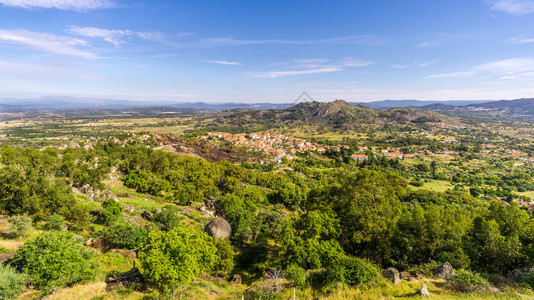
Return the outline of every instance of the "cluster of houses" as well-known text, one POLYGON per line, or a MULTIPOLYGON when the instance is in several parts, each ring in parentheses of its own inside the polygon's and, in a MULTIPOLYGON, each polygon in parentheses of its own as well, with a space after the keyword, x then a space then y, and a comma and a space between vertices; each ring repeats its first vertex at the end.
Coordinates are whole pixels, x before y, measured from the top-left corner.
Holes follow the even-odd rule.
MULTIPOLYGON (((315 151, 323 154, 328 149, 332 149, 339 151, 343 148, 349 149, 349 145, 334 145, 336 146, 321 145, 305 139, 273 133, 234 134, 222 132, 209 132, 207 135, 199 136, 200 139, 218 138, 230 142, 234 145, 246 147, 249 150, 256 151, 260 151, 279 159, 288 155, 292 155, 309 151, 315 151)), ((502 146, 498 146, 487 144, 482 145, 483 151, 474 155, 484 158, 488 157, 511 158, 527 163, 534 163, 534 158, 529 157, 526 153, 516 150, 509 150, 502 146)), ((429 150, 421 150, 414 154, 403 153, 399 148, 388 148, 380 151, 387 159, 411 159, 418 155, 437 155, 454 156, 459 155, 459 151, 445 150, 438 152, 433 152, 429 150)), ((352 158, 358 161, 365 161, 369 157, 364 153, 369 149, 366 147, 360 147, 357 151, 357 153, 352 155, 352 158)), ((455 138, 446 138, 442 142, 450 144, 458 143, 455 138)))
POLYGON ((349 149, 349 145, 335 145, 337 146, 319 145, 308 140, 279 134, 264 133, 240 134, 233 134, 221 132, 210 132, 206 135, 197 137, 201 139, 216 138, 225 140, 237 146, 243 146, 250 150, 263 152, 280 157, 290 154, 302 153, 306 151, 316 151, 323 154, 328 149, 333 149, 339 151, 343 148, 349 149))

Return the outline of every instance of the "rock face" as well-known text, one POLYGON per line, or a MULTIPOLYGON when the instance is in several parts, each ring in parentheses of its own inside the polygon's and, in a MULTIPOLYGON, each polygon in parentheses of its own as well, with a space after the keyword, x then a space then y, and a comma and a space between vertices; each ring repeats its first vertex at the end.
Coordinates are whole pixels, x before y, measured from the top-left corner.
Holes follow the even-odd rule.
POLYGON ((225 220, 222 218, 218 217, 211 221, 205 226, 204 231, 209 235, 215 238, 228 238, 230 237, 232 232, 230 224, 225 220))
POLYGON ((143 218, 150 221, 153 217, 153 213, 150 212, 146 210, 145 209, 141 215, 143 218))
POLYGON ((534 269, 534 268, 519 268, 521 269, 516 269, 512 270, 509 274, 509 278, 517 282, 523 282, 524 280, 524 276, 525 274, 533 271, 534 269))
POLYGON ((107 285, 106 287, 106 291, 111 291, 125 287, 128 287, 135 284, 143 284, 144 280, 142 275, 138 269, 134 267, 129 271, 123 274, 123 276, 115 278, 108 278, 106 281, 107 285))
POLYGON ((455 274, 453 268, 450 263, 447 262, 442 265, 436 268, 431 270, 433 274, 433 276, 440 278, 446 279, 454 275, 455 274))
POLYGON ((394 268, 388 268, 382 272, 382 276, 386 279, 390 281, 395 284, 401 283, 400 282, 400 274, 398 270, 394 268))
POLYGON ((423 284, 420 290, 416 292, 416 295, 419 295, 423 297, 430 297, 430 295, 427 288, 426 284, 423 284))

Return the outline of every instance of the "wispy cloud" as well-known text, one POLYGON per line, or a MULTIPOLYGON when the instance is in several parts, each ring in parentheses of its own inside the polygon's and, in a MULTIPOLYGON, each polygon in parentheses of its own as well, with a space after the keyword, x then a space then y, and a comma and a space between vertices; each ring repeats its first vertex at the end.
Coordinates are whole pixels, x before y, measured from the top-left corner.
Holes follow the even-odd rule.
POLYGON ((2 4, 6 6, 22 8, 28 9, 33 8, 53 8, 62 10, 85 11, 93 10, 98 9, 110 8, 115 6, 115 2, 108 0, 0 0, 0 4, 2 4))
POLYGON ((450 78, 467 77, 473 75, 474 75, 475 72, 471 71, 467 71, 463 72, 456 72, 448 73, 436 74, 427 76, 427 78, 450 78))
POLYGON ((287 70, 283 70, 260 72, 255 72, 245 73, 249 76, 256 78, 273 78, 289 76, 322 73, 339 72, 351 67, 361 67, 368 66, 375 63, 371 61, 359 60, 355 60, 352 58, 345 58, 338 61, 332 61, 328 59, 298 59, 294 60, 289 63, 284 63, 287 70))
POLYGON ((87 42, 81 39, 65 36, 57 35, 46 33, 34 32, 20 29, 12 30, 4 30, 0 29, 0 44, 14 45, 18 45, 31 48, 42 51, 58 54, 78 57, 86 59, 96 59, 100 58, 98 55, 90 52, 78 49, 81 46, 88 46, 87 42))
POLYGON ((409 67, 409 65, 405 64, 394 64, 390 65, 391 68, 396 69, 404 69, 409 67))
POLYGON ((434 47, 440 45, 444 43, 444 41, 424 41, 426 42, 422 42, 418 44, 417 43, 417 47, 421 48, 425 48, 434 47))
POLYGON ((511 44, 512 43, 519 44, 523 44, 534 43, 534 38, 530 37, 514 37, 510 39, 511 44))
POLYGON ((417 67, 421 68, 425 68, 438 62, 440 60, 429 60, 431 61, 427 61, 417 64, 417 67))
POLYGON ((167 43, 170 38, 167 34, 159 32, 140 32, 128 30, 119 30, 107 29, 92 27, 85 27, 71 26, 66 30, 68 33, 84 37, 101 39, 107 42, 111 43, 117 47, 125 43, 124 39, 130 37, 136 37, 144 40, 161 43, 167 43))
POLYGON ((528 58, 512 58, 508 59, 495 61, 475 66, 466 71, 455 72, 451 73, 437 74, 427 76, 427 78, 448 78, 467 77, 482 73, 490 73, 501 77, 501 79, 513 79, 519 76, 529 76, 534 70, 534 59, 528 58))
POLYGON ((534 13, 534 0, 489 0, 485 2, 487 2, 492 10, 496 10, 513 15, 524 15, 534 13))
POLYGON ((262 72, 258 72, 246 73, 252 77, 257 78, 273 78, 289 76, 310 74, 323 73, 336 72, 341 71, 344 69, 337 67, 332 67, 328 68, 323 68, 303 70, 293 71, 276 71, 262 72))
POLYGON ((266 44, 297 45, 310 45, 333 44, 367 45, 371 46, 374 45, 384 45, 389 42, 389 38, 381 36, 369 35, 361 35, 359 36, 350 36, 311 40, 294 40, 276 39, 254 40, 237 39, 229 37, 225 37, 202 39, 185 43, 182 43, 182 46, 189 47, 211 47, 234 46, 259 45, 266 44))
POLYGON ((214 64, 226 65, 230 65, 237 66, 242 64, 238 62, 236 62, 222 60, 204 60, 204 62, 214 64))

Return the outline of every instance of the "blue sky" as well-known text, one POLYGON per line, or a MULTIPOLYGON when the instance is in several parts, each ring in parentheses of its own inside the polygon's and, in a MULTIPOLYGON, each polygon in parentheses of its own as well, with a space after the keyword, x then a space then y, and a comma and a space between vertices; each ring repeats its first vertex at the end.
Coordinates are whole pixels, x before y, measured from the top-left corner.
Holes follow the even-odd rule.
POLYGON ((0 0, 0 97, 34 97, 52 95, 65 95, 149 101, 167 100, 189 102, 291 102, 305 90, 317 101, 340 99, 351 101, 367 101, 389 99, 454 100, 491 99, 510 99, 534 96, 534 0, 463 0, 283 1, 254 1, 66 0, 0 0))

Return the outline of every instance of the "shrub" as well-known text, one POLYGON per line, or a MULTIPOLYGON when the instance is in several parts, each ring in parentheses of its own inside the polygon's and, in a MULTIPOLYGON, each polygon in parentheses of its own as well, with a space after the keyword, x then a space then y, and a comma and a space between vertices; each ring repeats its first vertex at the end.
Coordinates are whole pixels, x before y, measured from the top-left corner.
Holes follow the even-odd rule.
POLYGON ((18 216, 12 216, 9 220, 9 226, 10 230, 9 235, 14 238, 17 237, 24 236, 33 228, 32 225, 32 218, 27 216, 28 215, 22 215, 18 216))
POLYGON ((488 288, 490 285, 490 283, 478 273, 474 273, 468 270, 460 269, 455 271, 455 275, 451 276, 448 280, 450 286, 454 289, 461 291, 469 291, 488 288))
POLYGON ((124 206, 119 202, 111 198, 106 199, 102 204, 103 210, 101 215, 100 216, 100 222, 106 225, 110 225, 113 224, 124 210, 124 206))
POLYGON ((144 274, 150 283, 161 290, 172 289, 189 283, 203 271, 210 269, 215 263, 217 259, 217 248, 213 245, 212 240, 205 232, 179 227, 167 232, 161 231, 154 231, 149 233, 147 241, 140 251, 139 256, 143 266, 144 274))
POLYGON ((306 277, 305 270, 301 267, 295 265, 291 265, 286 269, 284 273, 287 280, 289 280, 294 287, 301 287, 305 285, 306 281, 306 277))
POLYGON ((81 245, 81 240, 74 238, 72 234, 61 232, 53 231, 41 234, 34 238, 29 240, 17 250, 13 259, 13 264, 18 265, 29 275, 35 285, 42 288, 68 285, 88 280, 94 277, 95 273, 95 265, 89 261, 93 256, 93 252, 81 245))
POLYGON ((158 228, 159 229, 165 231, 169 231, 176 227, 178 227, 181 219, 182 218, 177 215, 177 213, 176 209, 170 207, 166 207, 166 209, 161 212, 154 214, 153 220, 158 228))
POLYGON ((65 218, 59 214, 55 214, 46 218, 46 223, 43 227, 48 230, 53 230, 62 231, 64 227, 65 223, 65 218))
POLYGON ((379 268, 371 263, 355 257, 351 257, 347 256, 340 259, 329 266, 326 271, 327 281, 330 283, 339 282, 351 285, 356 285, 369 282, 375 280, 379 275, 379 268))
POLYGON ((25 274, 17 272, 16 270, 8 266, 3 266, 5 265, 0 264, 0 299, 13 299, 20 293, 22 285, 27 282, 27 277, 25 274))
POLYGON ((217 254, 218 258, 213 268, 217 275, 225 277, 231 273, 234 268, 234 264, 235 252, 230 244, 229 240, 225 239, 214 239, 214 243, 217 249, 217 254))
POLYGON ((145 228, 127 223, 121 223, 112 226, 106 230, 103 234, 103 238, 110 240, 113 248, 118 248, 131 250, 140 248, 142 244, 146 241, 148 232, 145 228))

